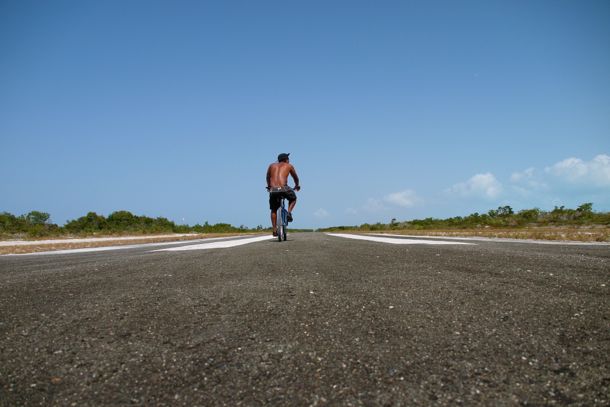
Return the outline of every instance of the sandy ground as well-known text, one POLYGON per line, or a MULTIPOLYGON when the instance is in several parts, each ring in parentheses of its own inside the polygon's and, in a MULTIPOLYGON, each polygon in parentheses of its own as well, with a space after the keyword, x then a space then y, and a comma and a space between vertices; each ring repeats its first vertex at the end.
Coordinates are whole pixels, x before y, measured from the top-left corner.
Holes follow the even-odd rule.
MULTIPOLYGON (((581 228, 575 227, 531 227, 533 228, 507 229, 475 229, 457 230, 453 229, 421 230, 399 230, 385 231, 380 234, 390 234, 410 236, 425 236, 430 237, 467 239, 472 238, 486 238, 497 241, 505 241, 570 242, 589 242, 610 243, 610 227, 581 228)), ((222 234, 174 234, 139 236, 112 236, 106 237, 36 240, 14 240, 0 241, 0 254, 20 254, 62 250, 137 244, 183 241, 219 237, 240 236, 238 233, 226 233, 222 234)), ((352 234, 357 231, 347 231, 352 234)), ((378 234, 373 232, 368 234, 378 234)))

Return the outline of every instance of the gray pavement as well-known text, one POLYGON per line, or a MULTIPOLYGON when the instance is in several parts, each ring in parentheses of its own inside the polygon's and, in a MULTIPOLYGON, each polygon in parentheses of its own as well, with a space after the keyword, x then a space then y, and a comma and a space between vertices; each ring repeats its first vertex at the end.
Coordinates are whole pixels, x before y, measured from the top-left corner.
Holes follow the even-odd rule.
POLYGON ((291 234, 289 242, 265 241, 223 249, 153 252, 155 246, 93 253, 0 257, 0 405, 118 406, 129 405, 205 406, 428 405, 560 405, 607 406, 610 402, 610 247, 478 241, 470 245, 400 245, 340 238, 318 233, 291 234))

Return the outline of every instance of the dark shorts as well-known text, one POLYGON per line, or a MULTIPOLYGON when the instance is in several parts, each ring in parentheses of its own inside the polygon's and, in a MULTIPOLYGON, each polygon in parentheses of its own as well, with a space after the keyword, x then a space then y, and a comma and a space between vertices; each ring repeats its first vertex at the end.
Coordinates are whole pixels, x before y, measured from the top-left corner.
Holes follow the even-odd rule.
POLYGON ((289 203, 293 202, 297 200, 296 194, 295 194, 294 190, 289 187, 285 187, 283 188, 279 188, 275 190, 272 188, 269 195, 269 203, 271 211, 277 211, 281 204, 281 199, 286 198, 289 202, 289 203))

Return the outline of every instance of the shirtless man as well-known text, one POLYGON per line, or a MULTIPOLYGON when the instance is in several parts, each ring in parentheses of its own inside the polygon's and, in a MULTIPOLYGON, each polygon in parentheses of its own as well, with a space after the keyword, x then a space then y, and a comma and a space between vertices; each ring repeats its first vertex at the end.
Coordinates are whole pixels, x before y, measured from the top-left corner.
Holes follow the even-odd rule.
POLYGON ((278 155, 278 162, 270 164, 268 168, 266 177, 267 185, 267 189, 270 193, 269 197, 269 201, 271 213, 271 219, 273 230, 273 236, 277 236, 277 211, 281 204, 281 198, 284 197, 289 200, 288 215, 288 221, 292 223, 292 211, 296 204, 297 198, 295 192, 300 190, 299 179, 295 169, 289 162, 289 153, 282 153, 278 155), (292 176, 295 183, 294 190, 287 185, 288 175, 292 176))

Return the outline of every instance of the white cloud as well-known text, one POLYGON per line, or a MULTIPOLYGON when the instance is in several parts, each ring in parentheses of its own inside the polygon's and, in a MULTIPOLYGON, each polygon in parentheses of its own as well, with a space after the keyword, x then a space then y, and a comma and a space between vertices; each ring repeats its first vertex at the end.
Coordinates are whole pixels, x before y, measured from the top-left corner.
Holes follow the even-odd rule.
POLYGON ((346 209, 346 213, 350 214, 351 215, 356 215, 360 212, 356 209, 351 207, 346 209))
POLYGON ((384 197, 384 202, 397 206, 402 207, 411 207, 417 204, 420 200, 415 192, 411 190, 405 190, 403 191, 391 193, 384 197))
POLYGON ((482 197, 490 199, 498 198, 502 191, 502 184, 497 180, 493 174, 489 173, 484 173, 475 175, 465 182, 455 184, 447 190, 447 192, 459 195, 465 197, 482 197))
POLYGON ((405 191, 394 192, 387 195, 381 199, 377 198, 370 198, 361 206, 355 208, 353 207, 349 207, 345 209, 345 213, 351 215, 360 215, 364 213, 371 213, 376 214, 389 211, 393 207, 407 208, 418 204, 423 200, 412 190, 403 190, 405 191))
POLYGON ((370 212, 379 212, 385 210, 386 208, 383 204, 381 200, 373 198, 369 198, 363 207, 364 210, 370 212))
POLYGON ((527 194, 529 191, 548 190, 548 185, 544 180, 542 175, 534 168, 529 168, 521 172, 515 172, 511 175, 510 180, 513 184, 513 189, 523 194, 527 194))
POLYGON ((313 213, 316 218, 326 218, 330 216, 330 213, 326 210, 322 208, 319 208, 313 213))
POLYGON ((511 175, 510 180, 510 181, 514 183, 518 183, 523 181, 532 179, 535 175, 535 168, 531 167, 521 172, 515 172, 511 175))
POLYGON ((589 186, 606 187, 610 187, 610 156, 603 154, 599 154, 590 161, 583 161, 582 159, 571 157, 545 168, 545 172, 550 175, 555 177, 560 180, 567 181, 568 183, 589 186))

